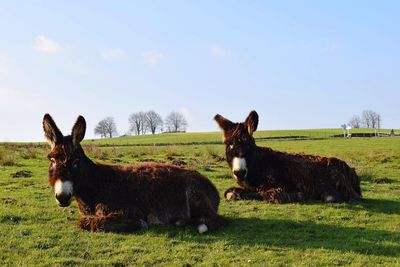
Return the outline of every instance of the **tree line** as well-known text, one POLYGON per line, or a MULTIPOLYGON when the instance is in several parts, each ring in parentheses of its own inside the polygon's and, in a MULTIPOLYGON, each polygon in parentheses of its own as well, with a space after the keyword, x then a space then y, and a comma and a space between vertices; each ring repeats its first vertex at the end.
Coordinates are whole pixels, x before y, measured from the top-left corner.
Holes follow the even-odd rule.
POLYGON ((354 115, 350 120, 347 125, 352 127, 353 128, 365 128, 380 129, 382 125, 382 119, 381 115, 374 111, 370 110, 364 110, 361 115, 354 115))
MULTIPOLYGON (((157 132, 170 132, 170 133, 186 131, 188 124, 186 119, 184 115, 179 112, 173 111, 163 120, 160 114, 152 110, 146 112, 142 111, 131 114, 128 119, 129 125, 129 132, 138 135, 143 135, 149 133, 154 134, 157 132)), ((109 137, 110 138, 117 135, 117 127, 115 121, 113 117, 107 117, 99 121, 94 130, 95 135, 99 135, 103 138, 109 137)))

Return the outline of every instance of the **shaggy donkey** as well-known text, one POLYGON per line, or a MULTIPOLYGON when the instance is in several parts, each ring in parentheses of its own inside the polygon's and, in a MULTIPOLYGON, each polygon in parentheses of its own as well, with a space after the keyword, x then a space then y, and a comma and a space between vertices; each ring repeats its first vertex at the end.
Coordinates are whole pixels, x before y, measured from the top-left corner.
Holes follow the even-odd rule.
POLYGON ((170 224, 183 225, 188 224, 197 226, 199 234, 215 229, 226 223, 226 219, 217 214, 220 199, 217 189, 208 179, 197 172, 184 169, 169 164, 145 163, 123 166, 97 164, 91 161, 85 154, 80 144, 84 137, 86 128, 86 123, 83 117, 79 116, 73 128, 71 136, 63 136, 50 115, 46 114, 43 120, 43 126, 46 137, 51 146, 51 152, 47 155, 50 161, 49 174, 49 181, 54 193, 58 205, 64 207, 69 205, 74 196, 82 216, 77 223, 78 227, 91 231, 99 231, 126 232, 143 229, 147 229, 149 225, 170 224))
POLYGON ((228 189, 225 193, 225 198, 229 200, 252 199, 264 200, 273 203, 279 203, 298 202, 306 200, 321 200, 327 202, 341 202, 361 198, 360 180, 354 169, 349 167, 345 162, 333 157, 323 157, 300 154, 292 154, 256 146, 252 133, 256 131, 258 124, 258 114, 253 110, 243 123, 234 123, 218 114, 214 118, 222 130, 226 147, 226 159, 232 171, 233 177, 241 188, 233 187, 228 189))

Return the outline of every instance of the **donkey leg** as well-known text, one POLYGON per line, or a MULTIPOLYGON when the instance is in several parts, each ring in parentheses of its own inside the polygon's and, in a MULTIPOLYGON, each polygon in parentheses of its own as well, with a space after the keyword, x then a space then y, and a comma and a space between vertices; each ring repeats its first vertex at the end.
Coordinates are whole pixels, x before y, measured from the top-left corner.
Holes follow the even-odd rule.
POLYGON ((191 218, 189 223, 196 225, 199 233, 204 233, 210 230, 214 230, 228 223, 228 220, 218 214, 212 205, 210 199, 203 193, 196 192, 192 194, 191 198, 189 199, 190 211, 191 218))
POLYGON ((326 179, 321 183, 320 188, 320 193, 319 197, 321 201, 328 203, 342 202, 346 200, 348 195, 346 189, 350 189, 347 187, 342 185, 347 183, 347 181, 341 180, 342 178, 340 174, 338 175, 336 172, 332 171, 333 175, 331 176, 326 177, 326 179))
POLYGON ((335 189, 330 189, 332 190, 325 190, 321 195, 321 199, 323 202, 330 203, 340 203, 346 201, 342 193, 335 189))
POLYGON ((355 200, 360 199, 361 197, 360 180, 356 173, 354 169, 349 167, 346 162, 336 159, 331 159, 328 163, 328 169, 326 177, 324 181, 325 185, 321 192, 321 199, 326 202, 339 202, 355 200))
POLYGON ((225 198, 229 201, 242 200, 263 200, 263 198, 260 194, 255 191, 246 190, 241 188, 234 187, 230 187, 232 188, 227 189, 224 194, 225 198))
POLYGON ((281 187, 278 187, 274 188, 263 188, 258 191, 258 192, 262 197, 264 201, 271 203, 281 204, 285 203, 300 202, 304 201, 304 194, 301 192, 294 191, 292 192, 288 192, 282 188, 281 187))
POLYGON ((85 230, 95 232, 130 232, 140 230, 148 230, 148 224, 144 220, 138 219, 129 218, 119 215, 109 215, 107 216, 87 216, 80 218, 77 224, 78 227, 85 230))

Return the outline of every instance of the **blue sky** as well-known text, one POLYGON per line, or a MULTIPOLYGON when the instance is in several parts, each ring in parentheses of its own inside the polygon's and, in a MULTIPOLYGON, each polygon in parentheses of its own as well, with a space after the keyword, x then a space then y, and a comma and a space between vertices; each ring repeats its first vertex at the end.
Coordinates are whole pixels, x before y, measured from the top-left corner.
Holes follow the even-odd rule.
POLYGON ((154 109, 164 117, 172 110, 183 112, 189 121, 189 131, 214 131, 219 130, 212 118, 217 112, 235 121, 242 121, 251 110, 256 109, 260 116, 259 129, 284 129, 337 127, 365 109, 372 109, 381 114, 385 128, 400 128, 400 51, 400 1, 139 1, 1 1, 0 6, 0 141, 43 141, 41 123, 44 113, 50 113, 64 133, 68 134, 77 116, 82 114, 88 122, 87 138, 94 138, 93 129, 98 121, 107 116, 113 116, 116 120, 119 133, 124 134, 128 129, 128 115, 137 111, 154 109))

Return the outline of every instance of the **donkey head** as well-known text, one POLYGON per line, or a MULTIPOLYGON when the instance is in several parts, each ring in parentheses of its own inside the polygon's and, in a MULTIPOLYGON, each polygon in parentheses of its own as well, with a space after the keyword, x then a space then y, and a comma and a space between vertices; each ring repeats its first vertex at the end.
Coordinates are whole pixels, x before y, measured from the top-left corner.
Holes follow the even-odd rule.
POLYGON ((50 161, 49 172, 49 182, 55 194, 56 200, 59 206, 65 207, 70 205, 75 190, 79 183, 79 178, 81 174, 81 167, 80 163, 84 156, 83 150, 80 144, 84 137, 86 128, 86 124, 85 119, 81 116, 79 116, 73 127, 71 135, 65 137, 58 128, 52 118, 49 114, 45 114, 43 121, 43 126, 46 138, 51 146, 51 150, 47 157, 50 161))
POLYGON ((226 146, 226 159, 233 173, 234 178, 239 182, 245 182, 249 171, 249 166, 251 166, 255 156, 256 146, 255 141, 252 135, 254 131, 256 131, 258 124, 258 115, 255 111, 251 111, 244 123, 234 123, 218 114, 214 118, 223 132, 223 140, 226 146))

